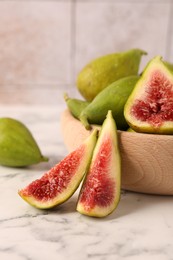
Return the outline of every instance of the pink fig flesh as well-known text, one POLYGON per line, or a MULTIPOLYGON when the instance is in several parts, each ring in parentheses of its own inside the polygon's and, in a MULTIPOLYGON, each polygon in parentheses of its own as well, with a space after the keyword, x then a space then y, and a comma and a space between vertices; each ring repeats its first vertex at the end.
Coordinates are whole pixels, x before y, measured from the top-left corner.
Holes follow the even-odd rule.
POLYGON ((112 116, 111 111, 109 111, 107 117, 104 122, 101 131, 99 138, 94 151, 90 167, 88 172, 84 180, 77 204, 77 210, 81 213, 90 216, 99 217, 103 217, 108 215, 117 207, 120 197, 120 178, 121 172, 120 157, 117 140, 116 127, 115 122, 112 116))
POLYGON ((75 150, 68 155, 59 163, 52 168, 47 172, 39 179, 32 182, 25 188, 19 191, 19 195, 26 201, 30 204, 38 208, 51 208, 58 205, 62 203, 72 196, 72 195, 78 187, 88 167, 91 160, 93 150, 95 146, 97 138, 97 130, 94 130, 92 134, 88 137, 86 141, 75 150))
POLYGON ((124 115, 126 120, 131 128, 137 132, 155 133, 162 134, 173 134, 173 75, 171 71, 167 67, 162 60, 160 56, 157 56, 149 62, 141 77, 138 81, 127 101, 124 108, 124 115))
POLYGON ((114 196, 116 185, 115 180, 110 179, 112 177, 107 174, 107 170, 110 164, 112 146, 111 141, 112 140, 108 137, 102 144, 94 161, 91 168, 90 169, 88 174, 88 178, 84 185, 83 192, 81 193, 80 202, 83 203, 86 210, 90 211, 97 205, 100 207, 105 207, 112 203, 114 196))
POLYGON ((131 109, 131 113, 133 113, 139 120, 148 122, 149 123, 155 127, 161 126, 162 125, 164 121, 173 121, 173 82, 171 83, 161 71, 156 70, 150 77, 150 78, 147 84, 148 84, 148 88, 146 98, 143 100, 137 100, 131 109))

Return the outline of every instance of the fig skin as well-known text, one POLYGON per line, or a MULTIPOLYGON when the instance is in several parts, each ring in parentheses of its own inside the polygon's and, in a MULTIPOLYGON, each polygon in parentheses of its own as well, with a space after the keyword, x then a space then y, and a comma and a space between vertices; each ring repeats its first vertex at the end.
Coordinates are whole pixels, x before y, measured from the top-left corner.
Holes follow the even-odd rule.
POLYGON ((162 60, 162 56, 156 56, 148 63, 142 75, 129 97, 125 105, 124 110, 124 115, 127 122, 132 129, 136 132, 156 134, 173 134, 173 117, 167 120, 163 118, 162 114, 158 113, 164 113, 164 118, 168 118, 166 112, 172 113, 173 105, 173 74, 168 67, 162 60), (148 111, 143 105, 140 106, 140 111, 147 113, 150 113, 150 118, 142 119, 136 116, 134 112, 135 107, 137 102, 141 102, 141 104, 145 104, 149 107, 148 111), (153 94, 154 95, 158 94, 158 100, 154 100, 148 98, 149 94, 152 97, 152 93, 153 89, 150 84, 154 84, 151 81, 152 77, 155 77, 155 85, 158 89, 156 93, 153 94), (158 103, 161 108, 158 112, 153 112, 152 108, 153 104, 155 107, 158 103), (168 88, 165 88, 165 84, 158 85, 162 77, 168 88), (168 98, 167 96, 167 101, 164 100, 167 95, 167 91, 171 96, 168 98), (152 116, 155 116, 156 122, 152 122, 152 116), (170 107, 169 109, 165 108, 168 104, 169 102, 170 107), (161 103, 162 99, 164 101, 161 103))
POLYGON ((94 150, 91 163, 88 171, 85 177, 79 196, 77 206, 77 211, 82 214, 94 217, 105 217, 113 212, 116 208, 120 200, 121 184, 121 160, 118 143, 117 132, 116 125, 111 112, 109 110, 107 116, 102 126, 96 146, 94 150))
POLYGON ((90 124, 95 124, 102 125, 102 124, 106 117, 108 110, 111 110, 114 118, 116 122, 117 129, 121 130, 125 130, 129 127, 124 117, 124 106, 129 96, 140 77, 138 76, 130 76, 118 80, 109 85, 108 87, 101 91, 85 109, 83 109, 80 115, 80 120, 85 127, 86 129, 90 129, 90 124))
POLYGON ((127 132, 136 132, 131 128, 129 127, 127 130, 127 132))
POLYGON ((40 150, 33 136, 29 130, 23 123, 18 120, 12 118, 6 117, 2 118, 0 118, 0 164, 4 166, 13 167, 25 167, 30 165, 48 161, 48 158, 42 155, 40 150))
POLYGON ((109 85, 115 81, 121 78, 133 75, 138 75, 138 72, 141 59, 142 56, 148 54, 144 51, 139 49, 131 49, 123 52, 119 52, 102 56, 96 59, 91 61, 90 63, 86 65, 78 75, 76 84, 79 91, 84 98, 88 101, 92 101, 97 95, 100 92, 109 85))
POLYGON ((173 73, 173 64, 169 62, 165 61, 163 61, 164 63, 171 72, 173 73))
POLYGON ((68 108, 73 116, 78 119, 79 119, 80 115, 85 108, 91 103, 83 100, 72 98, 70 98, 65 92, 64 96, 64 99, 66 103, 68 108))

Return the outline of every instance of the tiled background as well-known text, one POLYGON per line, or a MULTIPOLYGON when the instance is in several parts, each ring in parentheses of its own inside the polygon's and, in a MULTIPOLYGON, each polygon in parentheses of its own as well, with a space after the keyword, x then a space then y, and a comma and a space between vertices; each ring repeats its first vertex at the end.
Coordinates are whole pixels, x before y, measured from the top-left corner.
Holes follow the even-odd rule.
POLYGON ((76 75, 86 63, 95 58, 109 53, 123 51, 137 47, 148 51, 148 56, 143 58, 141 69, 149 59, 158 54, 163 56, 168 61, 173 62, 173 0, 79 0, 0 0, 0 102, 8 104, 28 103, 31 104, 48 104, 53 105, 63 101, 63 92, 65 91, 74 96, 78 96, 75 85, 76 75))

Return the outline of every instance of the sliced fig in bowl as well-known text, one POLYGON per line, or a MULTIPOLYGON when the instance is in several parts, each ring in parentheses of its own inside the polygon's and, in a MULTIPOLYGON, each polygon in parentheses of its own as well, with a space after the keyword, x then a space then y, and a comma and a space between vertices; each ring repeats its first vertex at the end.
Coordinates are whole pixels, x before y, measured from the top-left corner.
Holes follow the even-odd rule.
POLYGON ((108 215, 117 207, 120 197, 120 186, 121 166, 120 153, 119 153, 117 136, 116 125, 112 115, 111 111, 109 111, 105 120, 102 126, 96 146, 94 150, 92 159, 89 170, 84 180, 79 196, 77 206, 77 211, 85 215, 97 217, 104 217, 108 215))
POLYGON ((88 168, 91 160, 93 151, 97 140, 97 130, 93 130, 93 131, 90 135, 76 150, 72 152, 68 155, 59 163, 53 167, 40 178, 32 182, 27 186, 23 189, 18 192, 21 197, 27 202, 33 206, 37 208, 44 209, 51 208, 60 204, 64 202, 71 197, 78 187, 88 168))
POLYGON ((173 74, 165 64, 160 56, 156 56, 158 57, 153 58, 146 67, 141 77, 138 81, 127 101, 124 108, 124 116, 131 128, 138 132, 150 133, 165 134, 173 134, 173 74))

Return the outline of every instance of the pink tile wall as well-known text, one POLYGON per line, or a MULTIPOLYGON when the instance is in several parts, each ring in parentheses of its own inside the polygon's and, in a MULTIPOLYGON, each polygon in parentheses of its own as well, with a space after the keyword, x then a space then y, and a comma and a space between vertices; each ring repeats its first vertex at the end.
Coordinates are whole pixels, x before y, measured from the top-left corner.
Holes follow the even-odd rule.
MULTIPOLYGON (((71 5, 70 1, 59 2, 57 1, 0 1, 0 90, 1 96, 5 102, 17 102, 14 100, 20 100, 20 102, 45 102, 45 99, 41 99, 42 95, 41 91, 46 91, 47 94, 53 92, 61 86, 70 84, 71 78, 71 63, 70 59, 71 51, 71 45, 70 41, 71 35, 70 13, 71 9, 71 5), (36 99, 35 92, 39 93, 36 89, 40 89, 40 93, 36 99), (10 95, 10 93, 15 93, 15 97, 10 95)), ((47 102, 52 103, 51 97, 47 102)))
POLYGON ((92 59, 105 54, 113 52, 122 51, 131 48, 137 47, 148 51, 149 55, 143 59, 142 68, 151 57, 158 54, 173 62, 173 31, 171 26, 173 14, 172 2, 168 0, 164 1, 149 0, 145 1, 139 0, 114 0, 49 0, 39 0, 27 1, 25 0, 5 1, 0 0, 0 99, 1 103, 15 104, 19 103, 42 104, 56 105, 59 101, 63 103, 63 92, 67 91, 74 96, 78 96, 75 86, 76 77, 79 71, 92 59))
POLYGON ((77 51, 76 56, 76 74, 88 62, 94 57, 109 53, 137 47, 146 50, 148 53, 146 60, 150 59, 154 55, 161 55, 166 56, 166 52, 165 48, 167 40, 167 29, 168 25, 170 4, 155 3, 157 2, 150 3, 143 1, 143 3, 140 1, 132 3, 128 3, 123 1, 116 2, 102 1, 90 1, 88 2, 78 2, 76 9, 76 47, 77 51))

